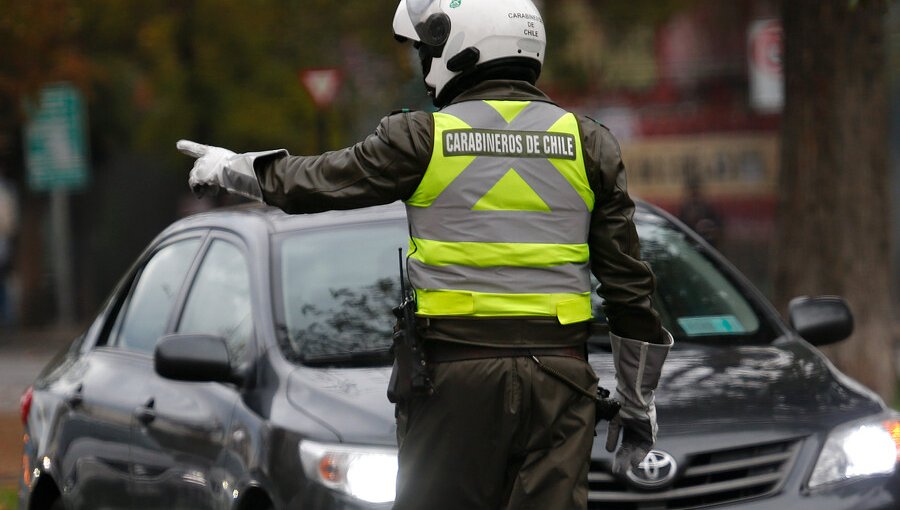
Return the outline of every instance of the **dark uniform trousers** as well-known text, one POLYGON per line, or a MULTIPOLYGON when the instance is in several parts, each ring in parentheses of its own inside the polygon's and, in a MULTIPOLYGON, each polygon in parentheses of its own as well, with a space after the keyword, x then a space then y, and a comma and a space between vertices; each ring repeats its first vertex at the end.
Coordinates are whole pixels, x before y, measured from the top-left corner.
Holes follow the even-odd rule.
MULTIPOLYGON (((542 510, 585 509, 587 502, 587 477, 594 434, 594 403, 540 368, 532 358, 524 356, 433 363, 434 395, 397 406, 399 469, 395 510, 529 509, 542 510)), ((589 364, 579 358, 560 356, 543 356, 541 361, 592 393, 596 391, 597 378, 589 364)))

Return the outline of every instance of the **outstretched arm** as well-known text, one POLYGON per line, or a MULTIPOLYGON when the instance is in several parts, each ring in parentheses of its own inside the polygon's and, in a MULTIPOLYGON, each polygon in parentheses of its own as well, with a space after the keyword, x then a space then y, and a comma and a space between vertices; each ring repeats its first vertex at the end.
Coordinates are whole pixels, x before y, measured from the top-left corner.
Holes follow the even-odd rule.
POLYGON ((195 192, 213 189, 221 189, 276 206, 290 213, 310 213, 336 209, 350 209, 389 203, 408 198, 417 187, 430 161, 433 130, 431 115, 423 112, 406 112, 385 117, 373 134, 354 146, 316 156, 291 156, 284 150, 239 154, 224 149, 183 141, 178 144, 179 150, 198 159, 188 181, 195 192))

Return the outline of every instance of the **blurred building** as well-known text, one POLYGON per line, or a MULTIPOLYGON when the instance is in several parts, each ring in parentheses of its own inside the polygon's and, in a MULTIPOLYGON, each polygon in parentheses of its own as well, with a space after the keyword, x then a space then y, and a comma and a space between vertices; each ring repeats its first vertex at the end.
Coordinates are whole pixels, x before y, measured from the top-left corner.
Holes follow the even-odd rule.
POLYGON ((607 84, 587 96, 566 98, 568 105, 588 113, 611 129, 620 140, 632 193, 677 215, 688 210, 693 224, 697 210, 707 210, 710 218, 699 228, 762 289, 769 290, 768 255, 773 232, 779 159, 780 113, 783 96, 779 2, 772 0, 739 0, 728 2, 708 1, 692 2, 654 27, 635 25, 628 34, 616 36, 631 43, 608 53, 628 54, 628 61, 620 62, 612 55, 609 64, 599 70, 607 84))
MULTIPOLYGON (((765 292, 771 291, 770 252, 773 236, 780 158, 780 132, 783 83, 780 0, 754 0, 674 2, 675 12, 663 12, 658 20, 649 15, 627 24, 609 16, 621 16, 624 10, 611 11, 608 1, 598 8, 586 0, 566 0, 573 26, 594 33, 576 37, 593 48, 592 83, 579 92, 556 94, 565 105, 587 113, 609 127, 620 140, 632 193, 677 215, 706 209, 717 227, 709 238, 765 292), (688 203, 703 200, 698 208, 688 203)), ((891 79, 892 231, 895 300, 900 317, 900 3, 891 2, 891 15, 887 18, 888 70, 891 79)), ((590 51, 577 58, 592 58, 590 51)), ((552 90, 560 83, 544 84, 552 90)))

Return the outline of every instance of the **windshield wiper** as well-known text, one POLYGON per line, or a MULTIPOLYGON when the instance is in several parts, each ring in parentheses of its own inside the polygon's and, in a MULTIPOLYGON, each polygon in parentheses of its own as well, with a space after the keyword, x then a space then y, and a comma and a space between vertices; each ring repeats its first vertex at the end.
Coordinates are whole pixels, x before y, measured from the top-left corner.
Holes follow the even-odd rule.
POLYGON ((389 347, 364 351, 349 351, 316 355, 311 355, 299 357, 299 361, 303 364, 309 366, 351 365, 356 366, 382 366, 389 365, 393 360, 393 356, 389 347))

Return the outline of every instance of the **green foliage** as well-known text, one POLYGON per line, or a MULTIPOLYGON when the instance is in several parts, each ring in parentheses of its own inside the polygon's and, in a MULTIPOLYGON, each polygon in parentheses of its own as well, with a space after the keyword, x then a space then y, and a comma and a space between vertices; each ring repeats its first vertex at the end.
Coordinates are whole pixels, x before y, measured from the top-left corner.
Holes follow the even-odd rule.
POLYGON ((17 496, 16 489, 12 487, 5 487, 0 489, 0 510, 15 510, 17 506, 17 496))
MULTIPOLYGON (((282 146, 299 153, 315 151, 316 143, 312 128, 317 114, 297 76, 300 69, 314 67, 342 67, 346 80, 339 103, 327 114, 339 131, 331 137, 345 143, 373 126, 341 125, 345 118, 375 118, 399 106, 410 106, 411 93, 421 94, 421 88, 406 85, 418 81, 409 50, 395 43, 389 32, 396 2, 312 0, 162 0, 151 2, 112 0, 0 0, 0 135, 21 130, 19 106, 24 95, 32 94, 48 81, 73 80, 88 97, 92 131, 101 159, 109 147, 165 156, 164 163, 175 163, 174 140, 184 136, 242 150, 282 146)), ((569 0, 544 9, 551 41, 545 83, 558 79, 570 89, 592 86, 601 75, 606 83, 638 88, 654 84, 655 70, 647 55, 652 56, 654 27, 696 0, 569 0)))
POLYGON ((17 128, 23 116, 22 105, 23 100, 34 96, 41 85, 65 78, 80 84, 87 82, 88 64, 73 43, 73 35, 77 32, 78 18, 75 12, 62 2, 51 1, 17 2, 13 0, 0 0, 0 141, 4 134, 17 128))
POLYGON ((595 11, 603 18, 614 22, 613 26, 627 29, 639 25, 657 26, 668 20, 671 16, 700 2, 702 0, 632 0, 628 2, 623 2, 619 0, 591 0, 591 4, 595 11))
MULTIPOLYGON (((298 72, 305 67, 342 67, 351 55, 356 68, 344 70, 349 79, 335 113, 339 119, 348 115, 347 108, 363 106, 388 112, 399 99, 387 93, 360 102, 353 96, 363 94, 356 75, 375 76, 386 90, 398 91, 411 76, 403 54, 389 35, 394 3, 352 1, 336 3, 329 0, 174 0, 151 2, 124 2, 120 0, 35 0, 27 2, 0 0, 0 103, 3 111, 16 110, 22 96, 51 81, 74 80, 88 97, 93 131, 104 147, 129 148, 148 154, 172 154, 175 139, 189 137, 239 149, 283 146, 300 151, 311 151, 316 144, 305 128, 312 125, 316 114, 308 95, 299 82, 298 72)), ((18 130, 18 121, 0 127, 8 132, 18 130)))
POLYGON ((900 1, 894 0, 890 5, 888 20, 888 28, 886 33, 888 54, 889 61, 887 66, 890 80, 897 89, 900 89, 900 1))
POLYGON ((642 89, 653 87, 657 81, 654 50, 655 29, 676 14, 701 0, 633 0, 629 2, 618 0, 568 0, 543 11, 549 39, 545 68, 545 81, 552 81, 556 89, 571 91, 591 90, 604 86, 615 88, 642 89))
POLYGON ((892 407, 896 410, 900 410, 900 379, 898 379, 896 384, 896 388, 894 394, 894 399, 892 407))
MULTIPOLYGON (((338 100, 323 114, 327 119, 329 149, 351 144, 370 132, 380 117, 397 108, 414 105, 406 97, 424 98, 411 64, 410 50, 395 43, 390 33, 396 2, 309 0, 0 0, 0 172, 10 172, 23 191, 23 204, 43 198, 27 191, 21 135, 25 123, 22 100, 54 81, 72 81, 86 98, 90 137, 92 185, 73 200, 77 253, 84 253, 83 267, 75 271, 87 282, 94 282, 98 294, 106 292, 150 239, 177 216, 201 204, 190 195, 185 181, 192 162, 174 149, 180 137, 243 151, 284 147, 295 154, 313 154, 319 147, 315 126, 320 115, 298 77, 302 68, 333 67, 341 69, 345 78, 338 100)), ((97 296, 86 296, 84 309, 93 309, 97 296)), ((22 236, 31 240, 41 238, 39 229, 22 236)), ((22 301, 43 302, 47 300, 25 296, 22 301)), ((22 246, 39 246, 39 241, 23 241, 22 246)), ((24 294, 37 294, 31 287, 24 294)))

